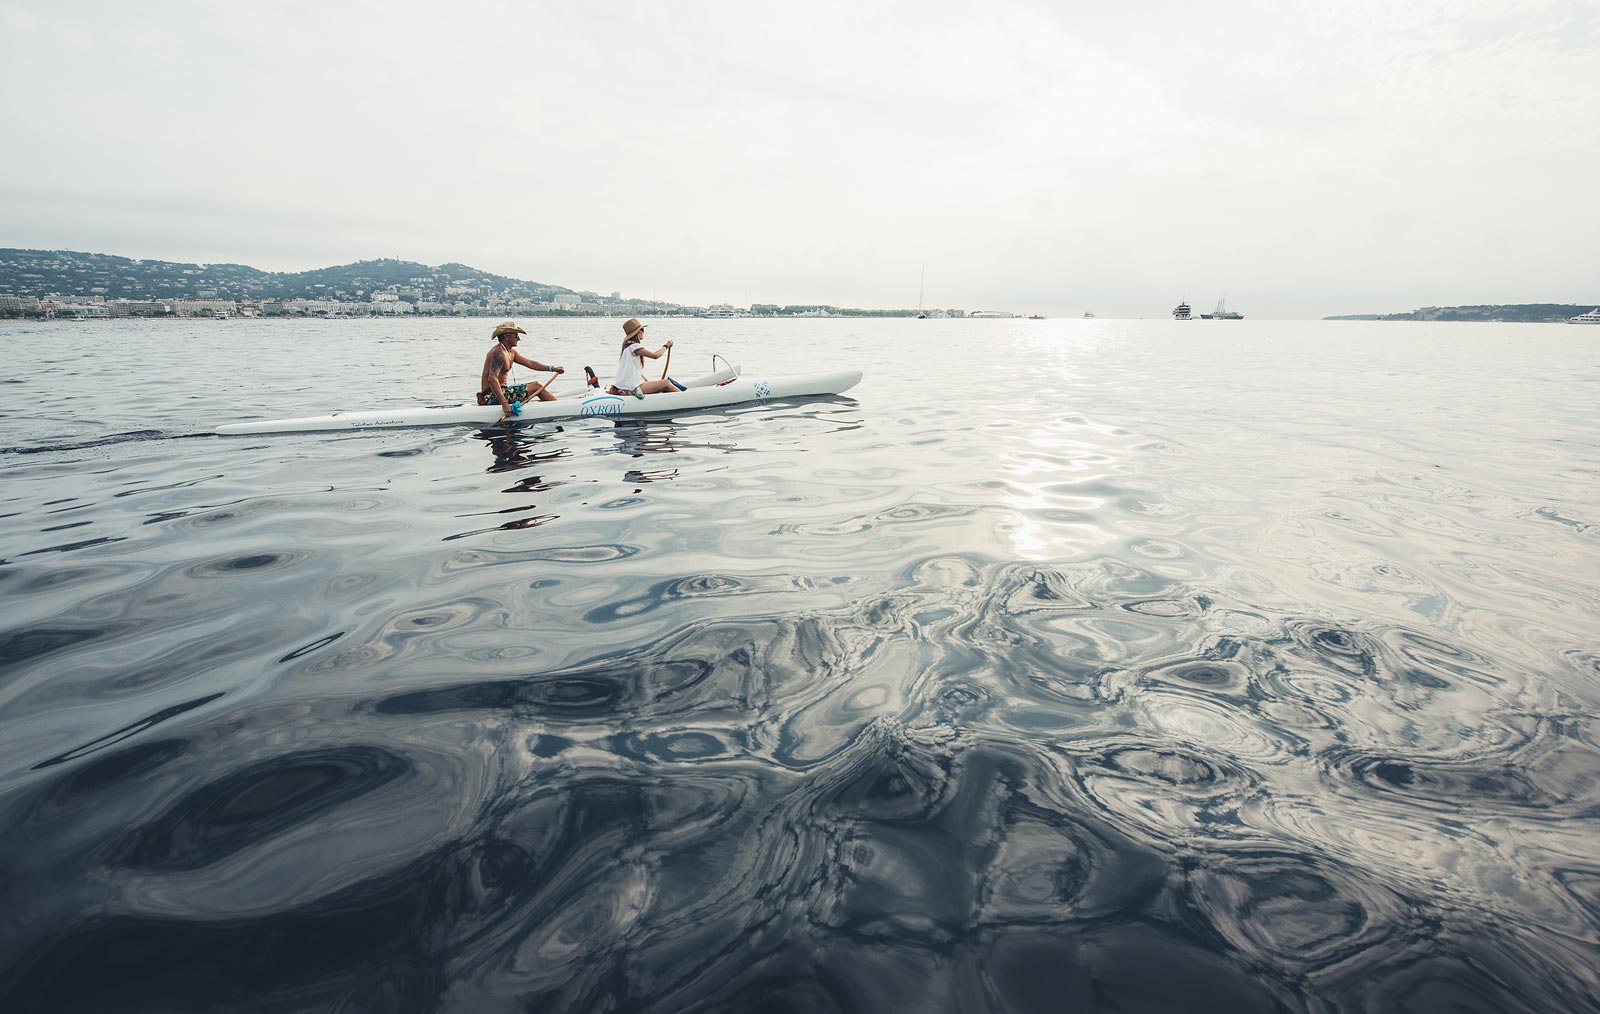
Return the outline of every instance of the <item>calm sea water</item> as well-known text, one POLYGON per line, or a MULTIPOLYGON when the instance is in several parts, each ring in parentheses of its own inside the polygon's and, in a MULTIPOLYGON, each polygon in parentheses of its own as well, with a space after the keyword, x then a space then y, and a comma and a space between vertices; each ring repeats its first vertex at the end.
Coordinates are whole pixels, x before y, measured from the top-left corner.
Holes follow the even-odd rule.
MULTIPOLYGON (((487 346, 488 321, 114 322, 0 326, 0 1011, 1565 1011, 1600 1010, 1600 333, 1566 326, 1243 321, 833 321, 659 321, 650 340, 676 339, 673 373, 704 373, 714 352, 771 375, 855 366, 868 376, 850 395, 618 423, 587 419, 499 436, 466 428, 225 438, 208 435, 220 422, 466 399, 487 346)), ((621 323, 535 320, 533 357, 610 373, 621 323)))

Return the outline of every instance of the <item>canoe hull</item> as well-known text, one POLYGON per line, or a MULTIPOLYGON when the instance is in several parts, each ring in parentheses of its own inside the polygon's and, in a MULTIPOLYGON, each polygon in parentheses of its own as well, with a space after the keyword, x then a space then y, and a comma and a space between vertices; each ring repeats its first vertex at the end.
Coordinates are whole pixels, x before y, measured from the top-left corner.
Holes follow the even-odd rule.
MULTIPOLYGON (((765 378, 747 375, 730 380, 728 371, 687 380, 687 391, 650 395, 640 398, 595 392, 581 399, 526 403, 514 421, 520 423, 583 417, 600 418, 623 418, 791 398, 841 394, 861 381, 861 371, 849 371, 765 378)), ((227 435, 419 427, 470 424, 486 426, 499 422, 502 414, 499 407, 472 404, 440 408, 418 407, 379 411, 349 412, 323 416, 226 424, 215 429, 218 434, 227 435)))

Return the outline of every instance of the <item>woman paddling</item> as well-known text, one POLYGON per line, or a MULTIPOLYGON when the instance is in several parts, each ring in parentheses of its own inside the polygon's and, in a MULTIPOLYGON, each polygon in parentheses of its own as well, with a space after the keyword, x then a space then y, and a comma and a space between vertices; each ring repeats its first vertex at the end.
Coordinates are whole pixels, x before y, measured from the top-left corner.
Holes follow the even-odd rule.
POLYGON ((666 377, 658 380, 646 380, 643 373, 642 358, 657 359, 674 345, 671 340, 666 341, 661 348, 651 351, 642 345, 645 326, 636 319, 629 319, 624 324, 625 339, 614 378, 608 390, 611 395, 632 395, 641 399, 647 394, 678 391, 684 389, 666 377))

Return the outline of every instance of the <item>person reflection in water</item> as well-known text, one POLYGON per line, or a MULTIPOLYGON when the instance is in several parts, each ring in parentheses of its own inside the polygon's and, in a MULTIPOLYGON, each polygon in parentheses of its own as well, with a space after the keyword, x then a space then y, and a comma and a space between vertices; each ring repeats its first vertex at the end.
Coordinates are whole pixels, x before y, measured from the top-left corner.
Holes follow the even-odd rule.
POLYGON ((534 397, 542 401, 555 401, 557 397, 547 390, 548 380, 543 384, 506 385, 512 365, 518 364, 540 372, 564 373, 564 367, 544 365, 517 353, 515 349, 525 331, 509 320, 498 325, 491 334, 497 343, 487 353, 483 366, 477 400, 479 405, 499 404, 503 411, 502 420, 515 414, 513 406, 534 397))
POLYGON ((661 348, 651 351, 642 345, 646 325, 642 324, 636 319, 629 319, 624 324, 625 339, 614 378, 608 390, 611 395, 632 395, 641 399, 648 394, 681 391, 682 387, 666 377, 658 380, 646 380, 643 373, 642 358, 657 359, 674 345, 671 340, 666 341, 661 348))

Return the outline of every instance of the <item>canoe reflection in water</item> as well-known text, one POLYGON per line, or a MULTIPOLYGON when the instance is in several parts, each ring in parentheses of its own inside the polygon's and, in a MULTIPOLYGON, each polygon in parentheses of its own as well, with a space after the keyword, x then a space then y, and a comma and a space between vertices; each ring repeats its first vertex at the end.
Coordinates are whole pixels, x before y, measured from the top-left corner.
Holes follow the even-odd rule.
POLYGON ((655 419, 651 420, 619 420, 614 425, 614 433, 617 439, 617 450, 636 459, 650 454, 677 453, 679 449, 677 438, 681 426, 670 419, 655 419))
MULTIPOLYGON (((489 474, 516 472, 539 466, 541 473, 518 475, 515 482, 501 491, 524 500, 514 505, 460 515, 466 517, 518 515, 491 528, 460 532, 448 537, 451 541, 499 530, 519 530, 540 527, 558 519, 562 515, 550 512, 551 491, 573 484, 572 475, 552 476, 549 470, 563 459, 572 457, 575 435, 558 426, 551 428, 496 428, 478 433, 494 457, 486 470, 489 474), (538 496, 542 502, 532 502, 530 496, 538 496)), ((651 455, 677 453, 677 425, 668 420, 617 421, 613 427, 617 440, 614 447, 599 446, 594 449, 601 455, 619 453, 635 460, 651 455)), ((620 480, 631 487, 630 494, 640 494, 644 484, 674 480, 680 476, 679 468, 632 468, 623 469, 620 480)))
MULTIPOLYGON (((617 451, 636 459, 655 454, 676 454, 679 449, 677 438, 680 426, 669 419, 618 421, 613 428, 617 441, 617 451)), ((635 469, 627 469, 623 474, 624 482, 638 484, 673 480, 679 476, 679 468, 635 469)))
POLYGON ((564 433, 561 426, 546 429, 534 430, 521 430, 513 428, 501 428, 483 431, 479 434, 493 452, 494 462, 486 470, 491 473, 512 471, 553 461, 571 454, 570 446, 555 439, 564 433))

